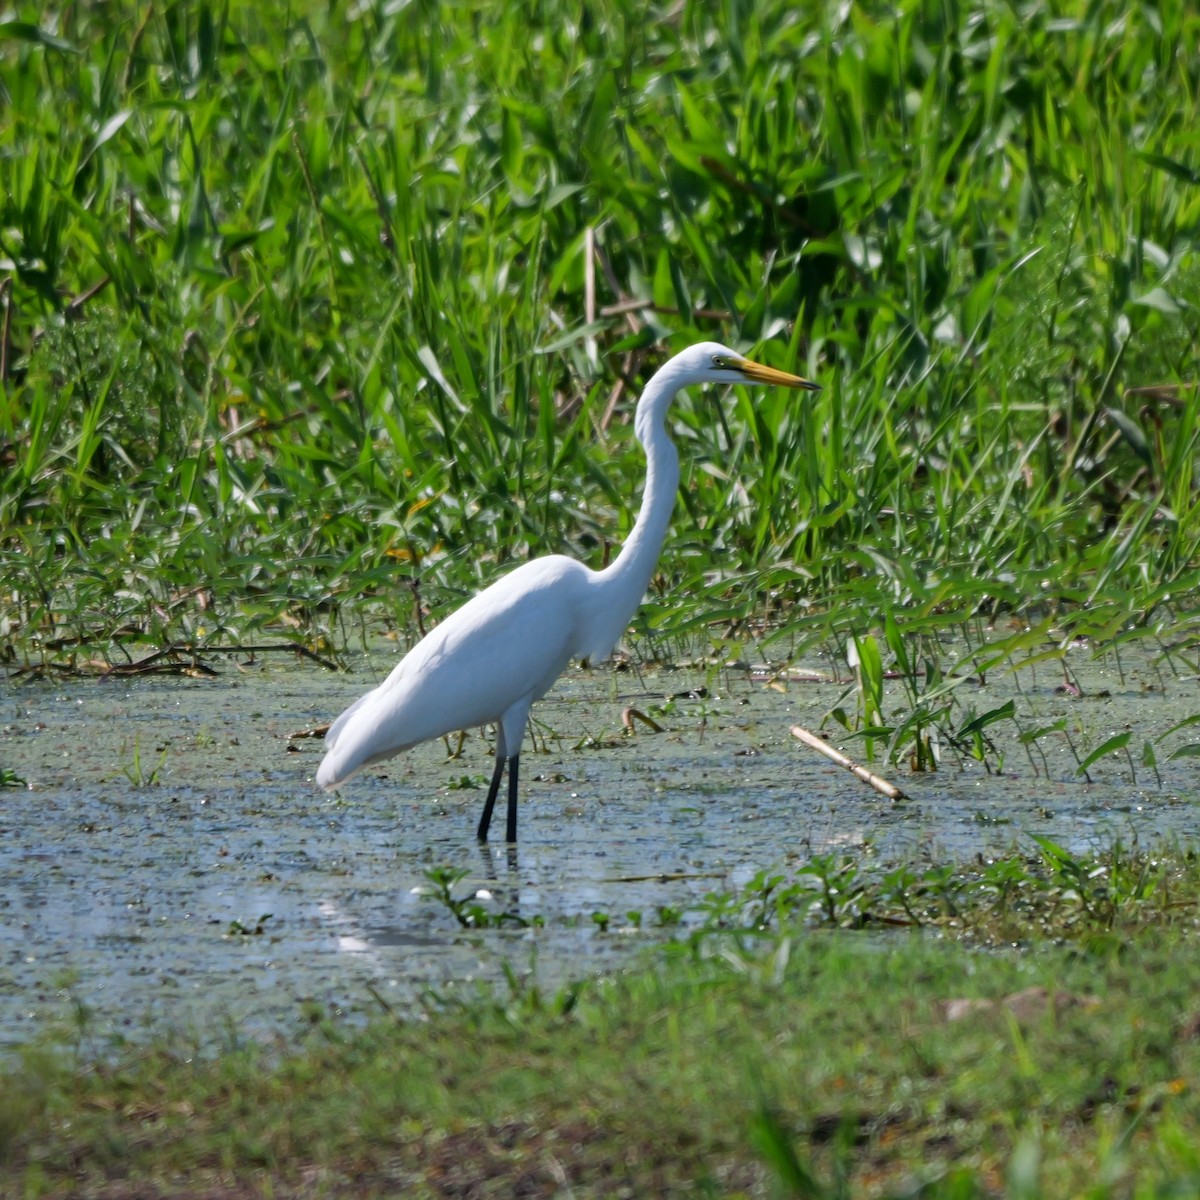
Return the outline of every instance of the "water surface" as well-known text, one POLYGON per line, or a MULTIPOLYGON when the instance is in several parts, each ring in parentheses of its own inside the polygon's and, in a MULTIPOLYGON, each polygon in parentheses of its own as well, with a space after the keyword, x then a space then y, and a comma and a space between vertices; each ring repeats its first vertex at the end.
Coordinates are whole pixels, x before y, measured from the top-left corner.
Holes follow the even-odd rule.
POLYGON ((1 762, 29 785, 0 791, 0 1044, 14 1044, 86 1007, 93 1035, 134 1037, 153 1029, 185 1029, 205 1039, 293 1032, 317 1015, 410 1007, 423 994, 502 979, 503 964, 542 986, 618 968, 663 932, 661 916, 744 883, 762 868, 787 868, 832 847, 879 861, 964 859, 1007 851, 1039 832, 1078 851, 1168 838, 1192 844, 1200 832, 1196 760, 1163 761, 1186 732, 1159 748, 1161 783, 1140 762, 1141 746, 1200 707, 1197 683, 1123 657, 1123 670, 1082 650, 1070 662, 1084 695, 1060 691, 1061 675, 997 678, 963 698, 985 712, 1014 695, 1025 730, 1064 718, 1079 755, 1129 727, 1135 764, 1111 755, 1082 779, 1063 735, 1043 738, 1031 764, 1012 725, 993 727, 1002 774, 949 758, 935 774, 891 773, 912 798, 893 804, 788 736, 790 724, 816 728, 846 689, 833 682, 783 682, 735 670, 574 671, 535 709, 536 735, 523 751, 520 847, 477 846, 474 833, 491 767, 489 741, 473 730, 453 762, 439 741, 363 773, 337 794, 318 793, 311 782, 323 744, 288 736, 328 719, 390 667, 395 655, 375 655, 341 676, 277 656, 249 664, 224 659, 217 679, 5 681, 1 762), (469 871, 455 890, 544 927, 463 932, 444 906, 421 892, 430 866, 469 871), (620 713, 629 705, 654 713, 665 732, 624 732, 620 713), (702 689, 706 694, 676 699, 662 712, 663 697, 702 689))

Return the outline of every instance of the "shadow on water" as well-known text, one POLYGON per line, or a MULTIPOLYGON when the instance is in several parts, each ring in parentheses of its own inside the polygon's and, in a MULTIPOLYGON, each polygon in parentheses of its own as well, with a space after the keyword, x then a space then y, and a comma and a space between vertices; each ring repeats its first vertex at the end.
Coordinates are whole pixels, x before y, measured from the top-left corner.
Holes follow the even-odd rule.
MULTIPOLYGON (((85 1006, 94 1031, 128 1037, 166 1026, 216 1035, 231 1025, 253 1036, 293 1030, 326 1013, 370 1013, 380 1001, 400 1011, 422 995, 503 980, 505 967, 542 988, 621 967, 636 949, 672 933, 708 893, 742 887, 762 869, 795 867, 816 853, 839 848, 880 861, 951 860, 1004 852, 1042 833, 1078 852, 1123 842, 1195 841, 1200 824, 1194 763, 1160 764, 1162 784, 1117 756, 1095 765, 1090 784, 1080 780, 1066 745, 1048 738, 1036 770, 1013 734, 999 775, 971 762, 900 780, 914 799, 893 805, 788 737, 791 723, 816 728, 844 690, 836 684, 794 683, 782 690, 739 673, 575 674, 536 709, 537 744, 525 747, 520 846, 478 845, 473 836, 492 763, 485 741, 473 733, 458 760, 434 742, 366 773, 332 796, 311 784, 322 743, 287 736, 330 717, 370 682, 370 674, 336 677, 308 667, 271 663, 227 670, 215 681, 5 683, 4 764, 29 784, 0 794, 0 1044, 14 1044, 85 1006), (427 871, 455 871, 452 895, 513 919, 497 928, 463 929, 447 905, 431 897, 427 871), (705 698, 677 700, 656 717, 666 732, 623 734, 620 712, 704 684, 705 698)), ((1022 685, 1021 700, 1044 725, 1068 713, 1081 741, 1097 745, 1119 728, 1135 728, 1131 746, 1152 739, 1195 706, 1195 682, 1143 688, 1127 660, 1120 683, 1101 660, 1072 663, 1085 688, 1084 700, 1022 685)), ((988 686, 987 708, 1004 703, 1003 685, 988 686)))

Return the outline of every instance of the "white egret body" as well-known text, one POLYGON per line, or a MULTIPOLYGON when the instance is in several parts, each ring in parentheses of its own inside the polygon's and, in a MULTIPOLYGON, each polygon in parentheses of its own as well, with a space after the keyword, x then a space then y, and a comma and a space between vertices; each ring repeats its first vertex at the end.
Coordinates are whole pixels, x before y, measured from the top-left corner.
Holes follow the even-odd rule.
POLYGON ((572 658, 598 664, 611 654, 648 588, 666 535, 679 482, 678 456, 664 424, 669 402, 682 387, 703 382, 756 384, 818 390, 811 381, 751 362, 718 343, 700 343, 671 358, 650 380, 637 405, 634 430, 647 455, 647 476, 638 518, 620 554, 606 569, 594 571, 566 555, 545 556, 518 567, 472 598, 426 635, 378 686, 346 709, 330 726, 316 782, 327 789, 340 785, 365 766, 389 758, 421 742, 456 731, 490 723, 496 724, 495 768, 477 834, 485 841, 506 762, 509 769, 507 841, 515 842, 520 749, 531 705, 548 691, 572 658))

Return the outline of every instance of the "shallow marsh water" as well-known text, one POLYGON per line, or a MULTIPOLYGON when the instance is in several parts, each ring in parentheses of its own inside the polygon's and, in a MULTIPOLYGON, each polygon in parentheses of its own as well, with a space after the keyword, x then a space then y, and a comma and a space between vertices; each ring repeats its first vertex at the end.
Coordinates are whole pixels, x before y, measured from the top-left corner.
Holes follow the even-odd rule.
MULTIPOLYGON (((273 657, 247 665, 225 659, 219 679, 4 681, 0 764, 28 782, 0 792, 0 1046, 18 1043, 87 1007, 92 1035, 135 1037, 150 1029, 181 1029, 210 1044, 232 1031, 257 1036, 296 1030, 315 1015, 407 1008, 428 988, 440 991, 503 979, 505 966, 543 987, 619 967, 651 940, 671 935, 659 916, 746 883, 759 869, 792 866, 833 847, 883 860, 964 859, 1010 850, 1038 832, 1077 850, 1200 838, 1200 781, 1194 759, 1165 763, 1171 744, 1159 747, 1161 786, 1150 770, 1110 755, 1083 781, 1062 735, 1043 738, 1036 773, 1011 726, 990 729, 1005 759, 1001 776, 971 762, 919 776, 890 772, 912 798, 894 805, 788 736, 792 723, 816 728, 845 690, 835 682, 776 682, 737 671, 572 672, 535 710, 537 740, 524 747, 519 847, 477 846, 473 836, 491 767, 488 743, 473 731, 453 762, 438 741, 363 774, 334 796, 317 792, 311 782, 323 743, 288 736, 327 720, 389 668, 396 656, 380 654, 343 676, 273 657), (454 895, 485 889, 487 907, 545 921, 542 928, 462 931, 444 906, 421 891, 430 866, 467 870, 454 895), (666 732, 625 735, 619 715, 627 705, 654 712, 666 732), (663 697, 704 688, 706 696, 678 698, 660 714, 663 697)), ((1123 657, 1123 670, 1082 648, 1070 661, 1084 696, 1061 693, 1054 670, 1022 674, 1017 712, 1027 730, 1066 716, 1080 755, 1127 727, 1133 752, 1200 707, 1198 682, 1123 657)), ((991 681, 970 700, 983 712, 1016 694, 1011 678, 991 681)))

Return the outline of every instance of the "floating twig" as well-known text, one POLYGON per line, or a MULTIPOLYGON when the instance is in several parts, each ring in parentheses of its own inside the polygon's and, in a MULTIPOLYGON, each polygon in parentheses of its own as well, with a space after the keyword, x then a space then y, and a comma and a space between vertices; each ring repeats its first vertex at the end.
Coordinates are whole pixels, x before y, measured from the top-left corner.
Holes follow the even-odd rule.
POLYGON ((52 661, 18 667, 7 673, 6 678, 26 676, 37 678, 52 672, 62 677, 102 679, 117 677, 133 677, 156 674, 216 677, 218 672, 193 657, 185 660, 174 657, 175 651, 169 648, 154 653, 139 661, 115 665, 105 660, 96 659, 78 660, 73 657, 66 663, 52 661))
POLYGON ((149 675, 167 675, 210 678, 218 678, 219 672, 196 659, 189 661, 157 662, 152 663, 144 661, 136 663, 115 665, 99 672, 97 677, 102 679, 112 677, 137 677, 149 675))
POLYGON ((336 672, 340 670, 337 664, 319 655, 303 645, 292 643, 249 645, 242 644, 214 647, 212 652, 221 653, 294 653, 308 659, 329 670, 336 672))
POLYGON ((52 673, 62 677, 75 678, 94 677, 98 672, 98 668, 86 672, 73 661, 68 663, 52 662, 29 663, 5 671, 5 679, 28 678, 39 680, 52 673))
POLYGON ((781 670, 774 670, 767 666, 748 666, 748 672, 752 678, 765 678, 772 682, 832 684, 844 685, 855 682, 851 679, 844 679, 829 673, 806 668, 789 668, 781 670))
POLYGON ((665 732, 665 728, 636 708, 628 707, 622 711, 622 723, 627 732, 634 733, 634 720, 638 720, 655 732, 660 733, 665 732))
MULTIPOLYGON (((191 663, 178 665, 194 668, 202 673, 216 676, 217 672, 201 663, 199 659, 200 651, 190 643, 169 645, 133 663, 113 667, 104 674, 124 675, 144 673, 147 668, 161 659, 182 655, 190 655, 191 663)), ((328 670, 337 671, 338 666, 302 645, 293 643, 269 644, 235 644, 215 646, 208 652, 219 654, 238 654, 293 653, 309 659, 328 670)))
MULTIPOLYGON (((147 673, 157 668, 163 659, 174 658, 180 653, 181 648, 173 645, 169 645, 159 650, 154 652, 139 660, 121 664, 109 665, 98 672, 101 677, 113 675, 125 675, 147 673)), ((183 652, 191 654, 191 647, 184 647, 183 652)), ((178 667, 185 664, 176 663, 169 664, 178 667)))
MULTIPOLYGON (((138 660, 117 664, 92 659, 81 662, 74 660, 67 664, 49 662, 15 668, 8 673, 9 677, 48 671, 76 677, 112 678, 160 674, 217 677, 220 673, 201 660, 200 651, 190 643, 172 643, 138 660)), ((210 654, 238 654, 293 653, 309 659, 326 669, 336 672, 339 668, 336 664, 302 645, 290 643, 249 645, 239 644, 211 647, 210 654)), ((86 645, 89 639, 81 637, 61 640, 57 646, 86 645)))
POLYGON ((726 872, 715 871, 713 872, 667 872, 656 874, 623 876, 608 879, 604 882, 612 883, 668 882, 717 878, 726 878, 726 872))
POLYGON ((790 734, 806 745, 824 755, 839 765, 845 768, 886 797, 895 801, 903 800, 907 798, 901 789, 853 761, 818 736, 800 726, 791 726, 790 734))
POLYGON ((287 741, 306 739, 324 739, 331 725, 331 721, 324 724, 285 735, 287 741))

